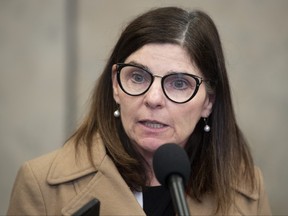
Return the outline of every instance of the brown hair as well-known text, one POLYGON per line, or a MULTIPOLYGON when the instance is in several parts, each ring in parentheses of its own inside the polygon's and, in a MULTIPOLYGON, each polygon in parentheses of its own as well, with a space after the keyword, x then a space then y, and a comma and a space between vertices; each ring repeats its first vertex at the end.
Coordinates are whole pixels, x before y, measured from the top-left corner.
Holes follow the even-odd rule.
POLYGON ((104 70, 99 79, 92 95, 90 111, 78 129, 72 137, 76 139, 76 144, 84 143, 88 147, 89 157, 93 143, 93 137, 99 133, 105 145, 108 154, 112 159, 124 179, 131 188, 136 190, 144 186, 147 181, 147 174, 145 174, 145 162, 141 156, 133 147, 122 126, 120 118, 115 118, 112 113, 118 108, 113 98, 111 74, 112 64, 124 62, 127 57, 144 45, 150 43, 168 43, 177 44, 185 48, 191 56, 191 61, 195 63, 206 79, 211 81, 206 84, 209 91, 216 99, 208 122, 212 129, 210 133, 203 132, 204 123, 201 119, 196 126, 185 148, 190 158, 192 171, 187 191, 194 199, 201 201, 201 196, 206 193, 213 193, 218 204, 218 209, 227 212, 230 205, 233 201, 233 193, 232 186, 238 185, 242 179, 253 187, 254 172, 253 161, 247 144, 240 130, 237 125, 231 99, 230 90, 221 43, 216 26, 208 15, 200 11, 188 12, 182 9, 173 7, 155 9, 141 15, 134 20, 125 28, 113 50, 104 70))

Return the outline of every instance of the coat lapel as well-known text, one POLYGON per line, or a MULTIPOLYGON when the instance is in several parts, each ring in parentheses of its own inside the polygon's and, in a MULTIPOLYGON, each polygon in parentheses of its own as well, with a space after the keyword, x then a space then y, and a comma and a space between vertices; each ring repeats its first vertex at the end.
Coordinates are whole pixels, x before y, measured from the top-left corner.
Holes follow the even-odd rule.
POLYGON ((48 174, 47 179, 48 183, 52 185, 56 185, 77 179, 89 174, 96 172, 98 167, 106 154, 105 148, 102 143, 97 143, 93 149, 93 153, 94 167, 91 163, 87 155, 87 149, 85 145, 81 145, 76 149, 75 144, 71 141, 66 143, 57 155, 52 164, 48 174))
POLYGON ((101 215, 146 215, 138 203, 134 195, 119 174, 111 160, 106 156, 98 171, 91 180, 85 188, 64 207, 62 211, 63 215, 70 215, 76 211, 84 205, 93 198, 97 198, 101 202, 100 207, 101 215))
POLYGON ((102 141, 96 137, 93 148, 93 159, 94 167, 90 162, 87 156, 87 148, 82 144, 77 150, 77 155, 73 142, 66 143, 53 162, 47 177, 48 184, 53 185, 59 185, 68 182, 73 182, 74 188, 77 192, 76 196, 71 199, 62 209, 62 215, 70 215, 74 213, 87 203, 94 198, 98 199, 100 202, 100 214, 103 215, 146 215, 145 214, 134 195, 121 176, 111 159, 107 155, 102 141))

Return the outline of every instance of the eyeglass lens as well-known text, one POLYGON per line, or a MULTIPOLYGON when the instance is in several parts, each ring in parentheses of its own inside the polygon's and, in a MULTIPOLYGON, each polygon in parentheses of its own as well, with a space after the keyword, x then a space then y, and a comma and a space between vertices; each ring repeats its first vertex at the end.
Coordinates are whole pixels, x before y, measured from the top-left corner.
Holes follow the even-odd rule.
MULTIPOLYGON (((191 99, 196 93, 201 82, 197 78, 185 73, 173 73, 163 76, 160 84, 162 84, 162 88, 166 96, 171 100, 177 103, 182 103, 186 102, 191 99)), ((120 68, 118 80, 123 91, 130 95, 134 95, 135 96, 143 94, 148 90, 154 81, 154 77, 158 77, 159 76, 154 76, 149 72, 141 67, 128 65, 122 65, 120 68)))

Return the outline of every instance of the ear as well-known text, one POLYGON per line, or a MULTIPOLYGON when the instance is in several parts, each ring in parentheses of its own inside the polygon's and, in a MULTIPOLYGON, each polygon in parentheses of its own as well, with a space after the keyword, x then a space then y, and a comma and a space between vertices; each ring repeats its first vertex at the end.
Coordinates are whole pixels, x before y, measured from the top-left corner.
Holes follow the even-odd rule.
POLYGON ((116 103, 120 104, 119 101, 120 103, 119 94, 119 85, 117 79, 117 70, 116 65, 115 63, 112 67, 112 75, 111 73, 113 92, 113 97, 116 102, 116 103))
POLYGON ((205 100, 203 107, 203 109, 201 115, 203 118, 207 118, 211 113, 213 108, 213 106, 215 99, 215 95, 208 95, 205 100))

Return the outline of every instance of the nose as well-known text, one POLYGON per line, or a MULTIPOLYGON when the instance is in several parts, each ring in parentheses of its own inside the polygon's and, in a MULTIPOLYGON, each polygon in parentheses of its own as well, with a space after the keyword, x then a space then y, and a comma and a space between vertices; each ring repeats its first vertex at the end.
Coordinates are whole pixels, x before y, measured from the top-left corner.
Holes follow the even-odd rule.
POLYGON ((161 82, 161 77, 155 76, 155 78, 152 84, 149 89, 145 94, 144 97, 144 104, 150 108, 154 108, 152 109, 163 107, 163 106, 165 102, 165 97, 164 93, 162 89, 161 82))

